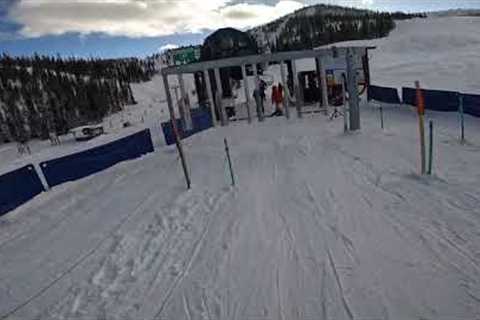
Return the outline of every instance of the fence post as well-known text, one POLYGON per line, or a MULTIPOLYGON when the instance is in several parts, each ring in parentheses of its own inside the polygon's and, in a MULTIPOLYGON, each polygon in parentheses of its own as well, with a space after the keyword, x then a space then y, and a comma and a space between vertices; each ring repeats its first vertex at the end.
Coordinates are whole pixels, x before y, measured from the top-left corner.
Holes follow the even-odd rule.
POLYGON ((421 167, 421 174, 424 175, 426 170, 425 147, 425 139, 424 116, 424 102, 423 95, 421 91, 419 81, 415 81, 417 106, 418 119, 419 123, 419 131, 420 145, 421 167))
POLYGON ((428 170, 427 174, 430 175, 432 174, 433 154, 433 122, 431 119, 429 122, 429 157, 428 170))
POLYGON ((231 158, 230 156, 228 143, 226 138, 224 138, 224 142, 226 154, 227 159, 229 167, 231 179, 231 185, 234 186, 235 186, 235 179, 232 165, 231 158))
POLYGON ((463 96, 461 93, 459 96, 459 110, 461 126, 461 141, 462 145, 465 141, 464 126, 464 101, 463 96))
POLYGON ((383 107, 381 106, 379 108, 380 112, 381 126, 382 131, 384 128, 384 122, 383 111, 383 107))

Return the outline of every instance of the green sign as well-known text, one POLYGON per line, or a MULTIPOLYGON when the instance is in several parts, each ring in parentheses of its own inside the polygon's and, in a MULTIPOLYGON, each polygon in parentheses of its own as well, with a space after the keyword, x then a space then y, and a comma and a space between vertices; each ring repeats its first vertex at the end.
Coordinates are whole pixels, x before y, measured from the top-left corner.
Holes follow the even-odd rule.
POLYGON ((174 51, 173 54, 173 60, 175 65, 182 65, 191 63, 199 61, 200 55, 200 48, 198 47, 190 47, 186 48, 182 48, 174 51))

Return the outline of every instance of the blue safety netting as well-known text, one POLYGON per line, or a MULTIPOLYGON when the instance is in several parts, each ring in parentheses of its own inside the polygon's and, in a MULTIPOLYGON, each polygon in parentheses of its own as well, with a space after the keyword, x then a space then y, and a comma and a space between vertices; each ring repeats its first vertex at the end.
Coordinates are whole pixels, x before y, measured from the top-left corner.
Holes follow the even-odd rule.
POLYGON ((396 104, 400 104, 401 102, 396 88, 385 87, 373 85, 369 85, 368 88, 367 94, 368 96, 368 100, 373 100, 386 103, 396 104))
POLYGON ((45 190, 39 177, 33 165, 29 165, 7 173, 0 176, 0 216, 12 210, 26 202, 45 190))
POLYGON ((150 133, 148 129, 95 148, 44 162, 40 164, 41 168, 50 187, 69 181, 77 180, 110 167, 122 161, 133 159, 154 151, 150 133))
MULTIPOLYGON (((207 108, 201 108, 191 109, 192 125, 192 130, 187 130, 183 129, 182 123, 181 119, 176 119, 176 124, 180 138, 183 139, 201 131, 205 130, 213 126, 212 119, 210 112, 207 108)), ((165 140, 167 145, 175 144, 175 137, 174 135, 171 121, 168 121, 161 124, 162 130, 164 134, 165 140)))
MULTIPOLYGON (((453 112, 458 111, 459 103, 459 94, 458 92, 439 90, 432 90, 422 89, 423 94, 425 103, 425 109, 436 111, 453 112)), ((416 100, 416 88, 408 88, 402 87, 402 97, 403 103, 415 106, 417 105, 416 100)))
POLYGON ((473 116, 480 117, 480 95, 467 94, 463 94, 463 103, 464 113, 468 114, 473 116))

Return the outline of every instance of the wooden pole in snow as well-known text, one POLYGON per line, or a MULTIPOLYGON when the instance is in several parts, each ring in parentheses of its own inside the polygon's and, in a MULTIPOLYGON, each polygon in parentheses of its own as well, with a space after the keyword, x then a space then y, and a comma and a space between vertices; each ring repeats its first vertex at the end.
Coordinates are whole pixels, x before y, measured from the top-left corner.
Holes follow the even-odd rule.
POLYGON ((424 111, 425 107, 423 94, 421 90, 419 81, 415 81, 416 92, 417 108, 419 127, 420 150, 421 164, 421 174, 424 175, 426 170, 426 161, 425 142, 425 138, 424 111))
POLYGON ((175 114, 173 104, 169 87, 167 75, 163 75, 164 88, 166 93, 167 103, 170 115, 171 122, 177 148, 181 161, 182 167, 184 172, 187 188, 190 189, 191 187, 191 182, 186 161, 184 154, 182 145, 181 141, 176 124, 175 114))

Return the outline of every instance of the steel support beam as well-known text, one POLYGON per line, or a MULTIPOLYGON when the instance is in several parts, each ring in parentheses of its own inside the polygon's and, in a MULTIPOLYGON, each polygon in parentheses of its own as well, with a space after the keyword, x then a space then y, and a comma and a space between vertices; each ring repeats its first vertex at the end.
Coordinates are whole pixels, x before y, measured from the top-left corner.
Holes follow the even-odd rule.
POLYGON ((217 67, 214 71, 216 83, 216 89, 217 87, 216 94, 217 108, 220 118, 221 125, 223 126, 227 125, 227 121, 222 101, 223 99, 223 90, 221 80, 220 71, 217 67))
POLYGON ((359 101, 358 86, 357 75, 355 67, 354 60, 356 58, 355 51, 348 49, 346 54, 347 72, 347 87, 349 102, 350 130, 354 131, 360 129, 360 118, 359 101))
POLYGON ((182 120, 184 124, 184 128, 187 130, 191 130, 193 127, 191 115, 190 106, 188 95, 185 89, 185 85, 183 77, 183 74, 177 74, 180 91, 181 98, 180 100, 181 102, 179 107, 183 109, 182 116, 182 120))
POLYGON ((245 92, 246 104, 247 113, 248 123, 251 123, 252 121, 251 111, 250 106, 249 100, 250 96, 248 83, 248 79, 246 69, 246 65, 242 65, 242 72, 244 88, 245 92))
POLYGON ((210 110, 212 119, 212 123, 213 127, 217 127, 217 122, 215 110, 215 103, 213 95, 212 90, 210 79, 209 70, 205 70, 204 72, 203 70, 204 78, 204 79, 206 83, 206 89, 209 102, 210 110))
POLYGON ((283 61, 280 62, 280 67, 282 84, 284 92, 283 91, 284 97, 283 101, 284 105, 284 110, 285 116, 288 120, 290 118, 289 107, 289 90, 288 85, 286 80, 285 71, 285 65, 283 61))
MULTIPOLYGON (((297 51, 279 52, 267 54, 236 57, 218 60, 214 60, 170 67, 161 69, 162 74, 192 73, 203 70, 212 69, 235 66, 240 66, 246 64, 252 64, 284 61, 289 60, 294 60, 306 58, 312 58, 326 56, 332 56, 332 48, 325 48, 323 49, 307 50, 297 51)), ((357 53, 364 53, 366 49, 375 49, 375 47, 349 47, 357 53)), ((336 48, 338 55, 345 56, 347 48, 336 48)))
POLYGON ((318 64, 320 75, 320 82, 322 101, 322 105, 325 109, 327 113, 328 111, 329 103, 328 98, 327 77, 325 68, 325 64, 322 58, 323 57, 317 57, 316 60, 318 64))
POLYGON ((264 122, 264 114, 263 112, 265 107, 263 99, 260 94, 260 80, 258 72, 258 69, 256 64, 252 64, 255 81, 255 89, 257 93, 256 100, 256 105, 258 121, 262 122, 263 120, 264 122))
POLYGON ((296 62, 295 60, 291 60, 292 68, 293 84, 293 88, 296 102, 295 103, 297 112, 297 116, 298 118, 302 118, 303 117, 302 112, 302 103, 300 97, 300 91, 298 81, 298 77, 296 67, 296 62))

